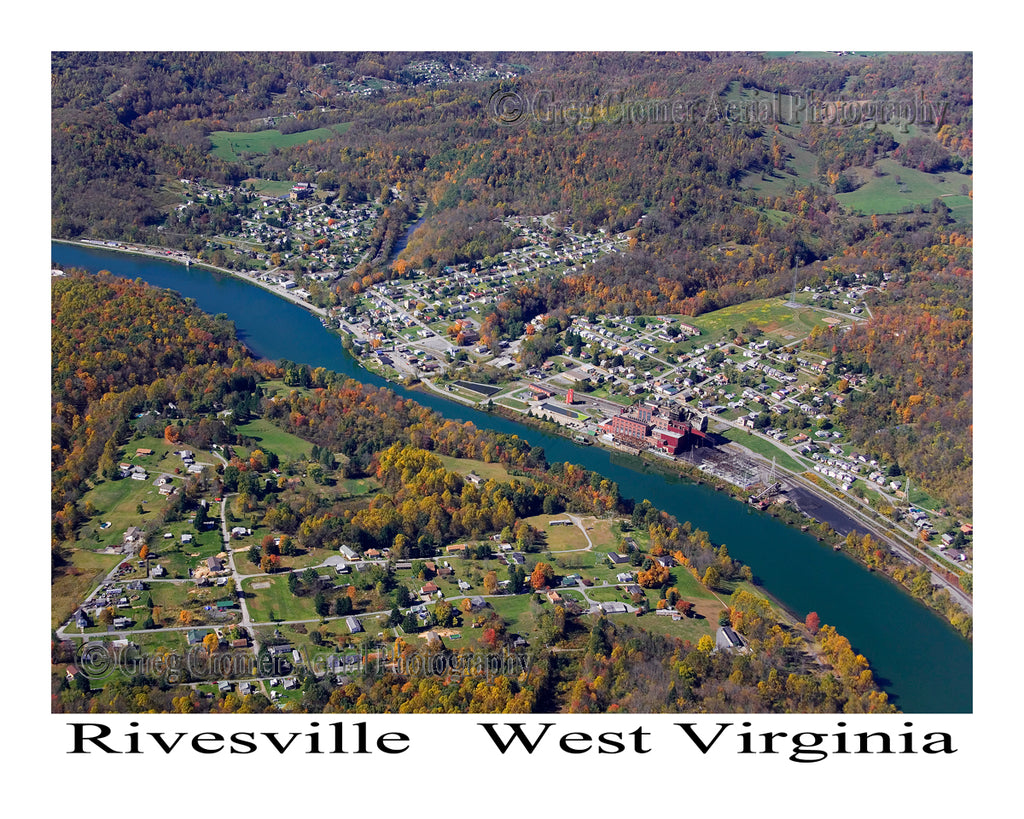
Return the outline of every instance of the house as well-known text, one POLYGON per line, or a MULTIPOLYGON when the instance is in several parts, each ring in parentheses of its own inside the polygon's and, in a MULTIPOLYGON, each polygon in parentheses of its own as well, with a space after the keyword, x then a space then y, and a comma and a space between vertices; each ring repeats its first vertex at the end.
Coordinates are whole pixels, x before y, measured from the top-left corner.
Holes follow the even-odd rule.
POLYGON ((224 694, 229 693, 232 689, 232 684, 227 681, 222 681, 218 683, 218 689, 220 693, 224 694))
POLYGON ((420 594, 431 595, 437 592, 438 588, 436 584, 431 581, 427 581, 420 589, 420 594))
POLYGON ((482 596, 471 596, 469 599, 471 610, 476 611, 486 608, 488 605, 487 601, 482 596))
POLYGON ((212 556, 206 560, 207 568, 212 572, 219 572, 223 570, 223 565, 221 561, 218 557, 212 556))
POLYGON ((156 578, 163 577, 166 573, 166 569, 161 565, 155 565, 151 570, 151 576, 156 578))
POLYGON ((348 560, 354 560, 358 559, 358 554, 352 549, 346 545, 339 546, 339 550, 348 560))
POLYGON ((123 539, 124 545, 135 545, 141 543, 144 539, 143 532, 139 527, 131 526, 125 532, 123 539))
POLYGON ((614 565, 620 565, 626 563, 628 560, 628 556, 619 554, 613 552, 609 552, 608 557, 609 561, 614 565))
POLYGON ((553 590, 549 590, 546 595, 548 600, 553 604, 557 605, 563 603, 563 598, 559 595, 557 591, 553 590))
POLYGON ((605 613, 609 614, 614 613, 624 613, 628 611, 626 604, 619 602, 605 602, 601 604, 601 610, 605 613))
POLYGON ((731 627, 724 626, 719 628, 716 634, 716 649, 723 650, 739 650, 745 648, 742 639, 731 627))
POLYGON ((467 545, 462 543, 458 544, 452 544, 446 547, 446 553, 453 554, 464 554, 467 549, 467 545))
POLYGON ((346 618, 345 622, 351 633, 355 634, 363 631, 363 627, 357 618, 353 616, 350 616, 346 618))

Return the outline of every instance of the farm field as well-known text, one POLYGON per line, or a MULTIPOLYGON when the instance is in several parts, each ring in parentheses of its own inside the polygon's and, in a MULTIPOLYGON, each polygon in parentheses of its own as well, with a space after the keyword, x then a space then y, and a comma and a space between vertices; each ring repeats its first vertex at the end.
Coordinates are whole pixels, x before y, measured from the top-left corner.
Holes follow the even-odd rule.
POLYGON ((289 148, 312 141, 322 141, 344 133, 350 128, 352 123, 343 123, 335 125, 283 135, 280 130, 270 129, 254 132, 215 131, 210 133, 210 139, 213 145, 212 155, 229 162, 242 160, 244 154, 268 154, 275 149, 289 148))

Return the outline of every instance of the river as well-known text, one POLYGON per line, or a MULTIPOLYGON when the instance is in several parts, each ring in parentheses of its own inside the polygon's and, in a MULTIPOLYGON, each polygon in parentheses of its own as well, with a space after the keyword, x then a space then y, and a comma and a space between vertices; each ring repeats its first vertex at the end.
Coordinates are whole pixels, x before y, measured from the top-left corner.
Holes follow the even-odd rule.
POLYGON ((801 620, 811 609, 849 639, 857 652, 864 654, 891 701, 905 713, 970 713, 972 709, 972 647, 949 624, 884 577, 867 571, 841 552, 824 547, 811 536, 708 487, 652 471, 636 460, 597 446, 585 446, 448 400, 439 395, 410 391, 365 370, 342 347, 337 336, 325 330, 317 316, 237 277, 121 252, 53 242, 51 251, 54 266, 101 270, 176 290, 209 314, 226 313, 235 323, 239 337, 255 355, 277 360, 282 358, 330 369, 369 384, 385 386, 448 417, 501 432, 512 433, 543 447, 549 461, 569 461, 596 471, 618 483, 623 496, 646 500, 708 532, 713 542, 727 544, 730 555, 750 565, 759 584, 801 620))

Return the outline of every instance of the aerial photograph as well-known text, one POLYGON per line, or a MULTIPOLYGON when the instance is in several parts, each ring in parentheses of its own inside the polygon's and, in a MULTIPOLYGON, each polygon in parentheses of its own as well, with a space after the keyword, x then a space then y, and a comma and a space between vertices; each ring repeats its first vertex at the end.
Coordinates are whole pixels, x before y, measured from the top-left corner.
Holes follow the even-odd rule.
POLYGON ((50 52, 50 714, 221 714, 738 715, 829 715, 827 729, 847 715, 974 714, 973 269, 973 53, 965 51, 94 51, 50 52))

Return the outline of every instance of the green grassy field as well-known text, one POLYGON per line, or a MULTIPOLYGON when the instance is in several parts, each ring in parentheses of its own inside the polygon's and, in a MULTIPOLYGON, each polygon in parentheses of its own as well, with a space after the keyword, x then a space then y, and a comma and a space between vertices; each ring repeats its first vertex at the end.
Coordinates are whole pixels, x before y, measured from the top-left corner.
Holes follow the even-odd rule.
POLYGON ((270 180, 258 178, 249 178, 242 181, 242 185, 252 185, 258 193, 263 195, 280 197, 288 193, 293 185, 291 181, 270 180))
POLYGON ((824 314, 811 308, 795 308, 786 306, 784 298, 769 298, 756 300, 724 308, 696 317, 682 317, 683 321, 701 329, 702 335, 693 339, 689 344, 699 346, 709 341, 715 341, 726 338, 729 328, 740 332, 748 324, 752 324, 769 336, 783 343, 806 337, 814 327, 819 325, 824 314))
POLYGON ((951 209, 951 214, 958 223, 969 224, 973 221, 973 200, 960 192, 965 185, 969 191, 973 189, 973 177, 959 173, 949 172, 930 174, 902 166, 894 160, 882 159, 874 164, 885 174, 879 178, 863 168, 859 170, 860 178, 863 183, 857 190, 836 196, 837 200, 855 213, 869 214, 893 214, 911 211, 915 205, 929 206, 934 199, 939 198, 951 209))
POLYGON ((511 481, 512 477, 501 463, 487 463, 483 461, 458 458, 450 456, 438 455, 446 469, 464 476, 474 472, 486 481, 493 479, 500 482, 511 481))
POLYGON ((268 397, 275 397, 279 395, 287 396, 294 390, 303 396, 307 396, 313 393, 311 389, 302 387, 286 385, 282 379, 272 379, 266 381, 260 382, 260 386, 268 397))
POLYGON ((569 520, 565 514, 557 515, 539 515, 523 519, 524 521, 541 531, 546 538, 546 549, 553 552, 587 549, 588 544, 583 532, 576 525, 549 525, 550 521, 557 520, 569 520))
POLYGON ((282 460, 302 460, 308 458, 312 448, 312 444, 292 434, 280 429, 270 422, 264 419, 257 419, 237 427, 238 434, 252 438, 256 441, 257 447, 265 447, 274 453, 282 460))
POLYGON ((244 133, 225 131, 215 131, 210 134, 210 139, 213 144, 212 154, 221 159, 231 162, 239 161, 243 154, 252 154, 267 155, 274 149, 285 149, 311 141, 323 141, 346 132, 352 126, 350 122, 283 135, 278 129, 270 129, 256 132, 244 133))
POLYGON ((522 594, 513 596, 487 599, 494 609, 509 625, 510 632, 528 635, 537 625, 536 614, 543 611, 543 605, 547 606, 549 611, 554 609, 546 602, 540 606, 532 602, 535 596, 531 594, 522 594))
POLYGON ((699 641, 700 637, 706 635, 714 636, 717 626, 717 621, 706 617, 688 618, 683 618, 677 621, 669 617, 648 613, 641 618, 631 621, 631 625, 652 633, 687 640, 695 644, 699 641))
POLYGON ((298 597, 292 594, 288 588, 286 575, 267 576, 243 581, 243 589, 246 595, 246 602, 251 618, 257 622, 269 622, 273 620, 305 620, 318 619, 313 604, 313 595, 298 597), (255 588, 254 585, 259 585, 269 583, 269 587, 255 588))

